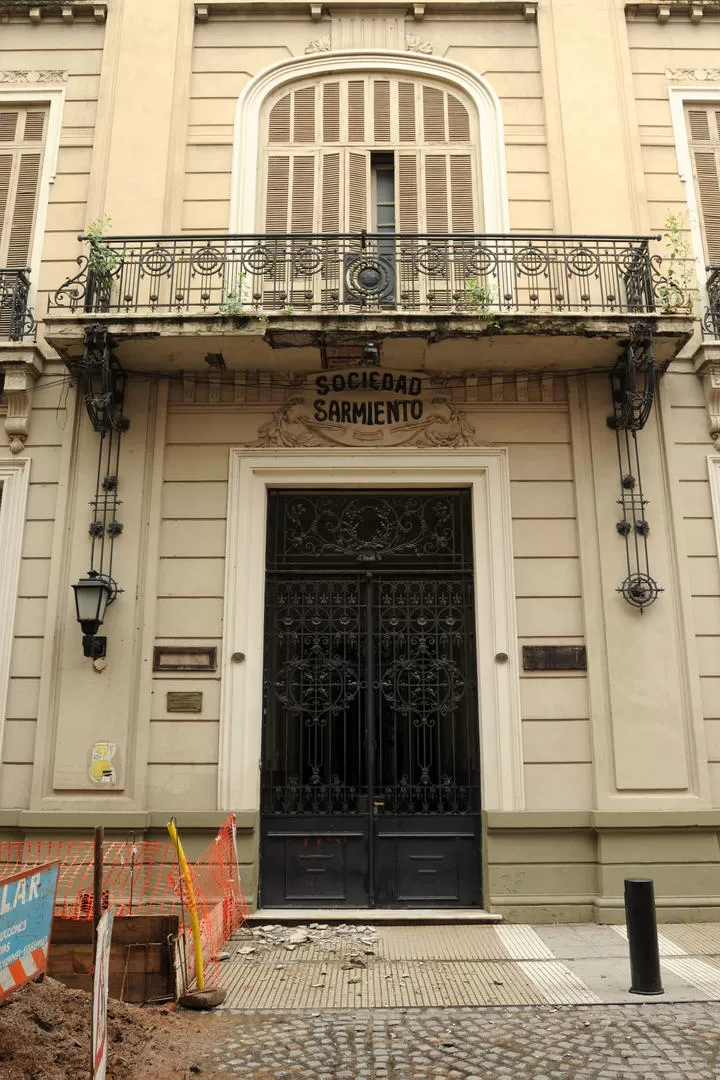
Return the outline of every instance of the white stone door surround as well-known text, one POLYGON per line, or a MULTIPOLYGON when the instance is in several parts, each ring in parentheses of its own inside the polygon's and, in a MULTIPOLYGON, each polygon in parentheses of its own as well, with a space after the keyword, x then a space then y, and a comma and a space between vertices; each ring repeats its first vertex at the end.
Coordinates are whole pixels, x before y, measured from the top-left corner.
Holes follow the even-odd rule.
POLYGON ((471 489, 473 535, 482 805, 487 810, 519 810, 523 805, 518 656, 513 583, 509 472, 506 448, 486 447, 384 452, 380 449, 291 449, 274 451, 233 448, 230 452, 220 731, 219 808, 231 810, 259 810, 263 689, 262 682, 267 488, 357 488, 466 487, 471 489))

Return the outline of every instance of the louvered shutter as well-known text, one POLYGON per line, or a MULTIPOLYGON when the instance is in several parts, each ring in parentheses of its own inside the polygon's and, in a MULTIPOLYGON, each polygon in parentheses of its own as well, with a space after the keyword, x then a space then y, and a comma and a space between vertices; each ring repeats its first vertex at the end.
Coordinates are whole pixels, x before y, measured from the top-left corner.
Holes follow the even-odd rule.
POLYGON ((0 110, 0 266, 23 268, 29 265, 43 156, 48 111, 40 109, 15 108, 0 110))
POLYGON ((418 167, 419 163, 417 153, 401 153, 397 155, 396 197, 397 203, 398 227, 400 232, 409 233, 415 233, 419 232, 418 175, 418 167))
POLYGON ((386 80, 374 80, 373 85, 374 140, 376 144, 390 143, 391 139, 391 116, 390 93, 390 82, 386 80))
POLYGON ((268 158, 266 199, 265 232, 273 234, 288 232, 288 212, 290 181, 290 158, 289 154, 277 155, 272 154, 268 158))
POLYGON ((365 80, 357 80, 351 79, 348 84, 348 105, 347 109, 348 139, 349 143, 365 143, 365 96, 366 84, 365 80))
POLYGON ((368 204, 370 188, 370 152, 349 151, 348 155, 347 178, 348 176, 347 192, 348 231, 358 233, 368 228, 369 215, 368 210, 368 204))
POLYGON ((328 143, 335 143, 340 141, 340 86, 338 82, 326 83, 323 88, 323 142, 328 143))
POLYGON ((720 109, 693 106, 688 108, 687 112, 692 164, 700 208, 707 261, 711 265, 720 265, 720 109))
POLYGON ((340 169, 341 157, 340 152, 323 154, 322 161, 321 229, 322 233, 339 233, 342 229, 340 209, 340 169))

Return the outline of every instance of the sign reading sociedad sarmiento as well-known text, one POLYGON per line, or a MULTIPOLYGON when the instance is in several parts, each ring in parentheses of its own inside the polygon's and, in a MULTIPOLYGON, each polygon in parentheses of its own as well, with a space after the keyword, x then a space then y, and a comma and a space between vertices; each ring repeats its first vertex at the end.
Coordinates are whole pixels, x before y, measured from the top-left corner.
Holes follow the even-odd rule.
POLYGON ((381 426, 408 423, 421 420, 424 410, 424 404, 422 399, 423 379, 420 375, 363 368, 324 374, 315 377, 314 384, 316 395, 313 405, 315 421, 343 424, 356 424, 370 426, 381 426))
POLYGON ((44 971, 46 966, 59 866, 58 861, 23 871, 0 880, 0 1000, 44 971))

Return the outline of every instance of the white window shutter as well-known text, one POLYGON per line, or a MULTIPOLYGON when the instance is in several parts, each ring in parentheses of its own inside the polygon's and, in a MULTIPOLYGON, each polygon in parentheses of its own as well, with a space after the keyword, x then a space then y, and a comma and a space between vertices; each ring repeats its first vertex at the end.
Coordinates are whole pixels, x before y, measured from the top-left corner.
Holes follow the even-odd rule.
POLYGON ((48 115, 47 110, 19 108, 0 109, 0 266, 24 268, 29 266, 33 237, 48 115))
POLYGON ((708 107, 692 106, 687 111, 692 164, 700 208, 703 236, 707 261, 711 265, 720 266, 720 111, 708 107))

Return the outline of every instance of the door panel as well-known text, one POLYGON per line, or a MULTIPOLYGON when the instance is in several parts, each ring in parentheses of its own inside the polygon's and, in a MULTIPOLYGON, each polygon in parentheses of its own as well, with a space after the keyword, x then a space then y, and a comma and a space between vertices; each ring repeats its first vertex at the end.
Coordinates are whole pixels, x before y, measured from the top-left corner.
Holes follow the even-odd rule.
POLYGON ((283 906, 471 905, 480 903, 480 806, 473 600, 466 493, 277 493, 270 500, 265 649, 261 882, 262 904, 283 906))

